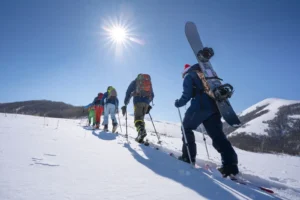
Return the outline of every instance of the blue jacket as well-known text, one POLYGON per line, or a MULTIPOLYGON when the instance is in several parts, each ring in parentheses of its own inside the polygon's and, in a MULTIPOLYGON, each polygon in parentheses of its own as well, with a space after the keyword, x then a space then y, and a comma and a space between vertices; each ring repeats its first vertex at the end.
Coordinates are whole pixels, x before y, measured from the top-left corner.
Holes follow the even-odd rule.
MULTIPOLYGON (((128 105, 131 98, 132 94, 136 89, 136 82, 134 79, 129 86, 126 92, 126 95, 124 100, 124 104, 127 105, 128 105)), ((154 97, 153 88, 152 90, 152 99, 151 99, 147 97, 134 96, 133 98, 133 102, 134 104, 139 103, 145 103, 149 104, 153 101, 154 97)))
POLYGON ((92 104, 96 106, 101 106, 101 102, 102 98, 101 100, 98 96, 96 98, 95 96, 93 103, 92 104))
POLYGON ((104 107, 104 104, 109 104, 107 103, 114 104, 116 107, 117 109, 119 105, 119 101, 117 97, 114 99, 107 99, 108 95, 108 92, 105 92, 102 99, 101 103, 104 107))
POLYGON ((181 97, 178 102, 178 106, 180 107, 184 106, 187 102, 191 100, 191 105, 188 110, 186 114, 189 115, 194 115, 196 111, 201 113, 201 117, 204 120, 214 113, 218 112, 218 109, 215 100, 211 99, 205 92, 204 94, 204 88, 202 82, 195 71, 199 69, 199 65, 195 64, 188 70, 185 76, 183 83, 183 93, 181 97))

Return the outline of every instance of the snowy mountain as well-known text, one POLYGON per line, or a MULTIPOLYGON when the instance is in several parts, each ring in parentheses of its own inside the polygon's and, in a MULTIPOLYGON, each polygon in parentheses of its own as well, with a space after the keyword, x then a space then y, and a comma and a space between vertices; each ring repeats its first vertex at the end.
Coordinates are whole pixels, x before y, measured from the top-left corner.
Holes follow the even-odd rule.
POLYGON ((250 107, 242 112, 239 117, 243 125, 240 128, 236 129, 230 127, 224 123, 224 130, 234 145, 242 149, 259 152, 275 152, 286 153, 296 155, 300 155, 300 101, 295 101, 271 98, 270 99, 266 99, 250 107))
POLYGON ((41 116, 55 117, 62 118, 76 118, 87 115, 87 111, 85 110, 81 107, 68 104, 62 102, 58 102, 46 100, 33 100, 31 101, 24 101, 20 102, 4 103, 0 104, 0 112, 7 113, 14 113, 30 115, 41 116))
MULTIPOLYGON (((239 167, 241 171, 241 177, 251 182, 246 185, 242 185, 221 177, 215 168, 220 162, 220 155, 212 148, 211 140, 207 138, 209 157, 207 157, 201 133, 196 134, 198 148, 197 163, 201 168, 193 169, 190 165, 177 160, 168 155, 171 151, 176 155, 180 154, 182 145, 180 129, 180 125, 171 122, 155 121, 155 125, 161 136, 162 144, 160 150, 135 143, 133 138, 137 136, 133 124, 133 118, 128 115, 128 124, 129 142, 124 138, 125 128, 125 119, 121 116, 121 127, 119 135, 104 132, 86 127, 86 119, 76 120, 9 114, 0 114, 0 200, 27 200, 38 199, 42 200, 65 199, 79 200, 84 199, 109 199, 113 200, 118 199, 160 199, 164 200, 201 199, 300 199, 300 157, 284 155, 264 154, 249 152, 235 148, 239 158, 239 167), (272 189, 275 193, 270 195, 260 190, 255 186, 262 186, 272 189), (207 170, 208 165, 212 171, 207 170)), ((151 121, 146 121, 149 141, 156 143, 157 139, 151 121)))

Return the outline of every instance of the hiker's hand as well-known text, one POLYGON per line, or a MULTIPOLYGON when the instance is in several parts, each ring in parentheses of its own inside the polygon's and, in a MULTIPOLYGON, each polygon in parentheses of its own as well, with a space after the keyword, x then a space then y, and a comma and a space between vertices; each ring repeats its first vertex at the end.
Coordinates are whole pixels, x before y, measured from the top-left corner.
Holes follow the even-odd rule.
POLYGON ((178 98, 176 101, 175 99, 175 105, 174 103, 175 107, 179 108, 180 107, 178 98))
POLYGON ((149 105, 147 110, 146 114, 149 114, 151 109, 152 109, 152 106, 149 105))

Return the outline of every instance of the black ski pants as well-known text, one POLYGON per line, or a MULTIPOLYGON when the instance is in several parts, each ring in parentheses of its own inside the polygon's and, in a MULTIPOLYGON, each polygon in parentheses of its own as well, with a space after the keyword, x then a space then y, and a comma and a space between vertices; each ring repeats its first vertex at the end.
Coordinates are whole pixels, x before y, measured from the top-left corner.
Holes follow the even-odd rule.
MULTIPOLYGON (((197 151, 197 147, 195 141, 195 136, 193 131, 202 123, 203 123, 207 133, 212 140, 213 147, 221 154, 222 162, 223 165, 227 165, 238 164, 238 160, 237 155, 232 146, 230 142, 225 135, 223 131, 222 126, 221 117, 219 113, 212 114, 205 120, 201 119, 203 115, 200 113, 194 112, 192 116, 187 112, 184 118, 183 123, 184 128, 190 152, 192 161, 194 162, 196 157, 197 151)), ((183 156, 188 157, 186 146, 183 144, 182 148, 183 156)), ((184 143, 184 137, 183 140, 184 143)))

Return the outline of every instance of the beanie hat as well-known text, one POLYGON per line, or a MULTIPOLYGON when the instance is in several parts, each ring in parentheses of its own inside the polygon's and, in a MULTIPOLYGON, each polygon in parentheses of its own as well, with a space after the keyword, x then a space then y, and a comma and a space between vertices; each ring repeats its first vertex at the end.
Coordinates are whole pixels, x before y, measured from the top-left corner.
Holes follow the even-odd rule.
POLYGON ((182 73, 183 78, 184 76, 190 68, 192 66, 188 64, 185 64, 184 67, 184 71, 182 73))

